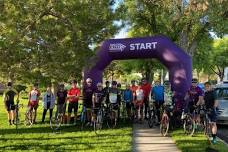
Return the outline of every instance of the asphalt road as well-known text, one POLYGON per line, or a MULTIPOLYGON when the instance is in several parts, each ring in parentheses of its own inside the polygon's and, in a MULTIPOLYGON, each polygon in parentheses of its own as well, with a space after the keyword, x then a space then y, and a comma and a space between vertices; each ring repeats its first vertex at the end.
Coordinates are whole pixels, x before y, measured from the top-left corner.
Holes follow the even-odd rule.
POLYGON ((218 137, 225 141, 227 144, 228 142, 228 125, 218 125, 218 132, 217 133, 218 137))

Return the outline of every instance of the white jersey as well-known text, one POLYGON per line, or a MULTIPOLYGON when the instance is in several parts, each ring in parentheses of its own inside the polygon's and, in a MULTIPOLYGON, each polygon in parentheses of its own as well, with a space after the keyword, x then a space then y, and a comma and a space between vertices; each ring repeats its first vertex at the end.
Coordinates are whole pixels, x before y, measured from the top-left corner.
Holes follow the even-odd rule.
POLYGON ((34 101, 32 102, 38 101, 38 99, 39 95, 40 95, 38 90, 32 90, 30 93, 30 101, 34 101))
POLYGON ((143 100, 144 98, 144 93, 142 89, 137 89, 136 92, 136 99, 139 100, 143 100))
POLYGON ((109 97, 110 103, 114 104, 117 103, 117 94, 113 93, 109 93, 109 97))

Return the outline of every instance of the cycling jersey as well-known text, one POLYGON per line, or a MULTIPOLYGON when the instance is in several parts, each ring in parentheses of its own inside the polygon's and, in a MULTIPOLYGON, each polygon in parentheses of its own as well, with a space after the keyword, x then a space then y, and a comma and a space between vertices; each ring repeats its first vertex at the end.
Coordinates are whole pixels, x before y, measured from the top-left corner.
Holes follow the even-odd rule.
POLYGON ((160 85, 156 86, 154 86, 152 90, 152 95, 153 95, 156 102, 164 102, 164 87, 160 85))
POLYGON ((59 91, 57 92, 57 96, 58 100, 57 98, 57 104, 64 104, 66 100, 67 96, 67 91, 65 90, 61 91, 59 91))
POLYGON ((104 92, 102 90, 98 90, 98 89, 94 91, 94 97, 95 107, 101 107, 102 102, 104 98, 104 92))
POLYGON ((136 92, 136 98, 139 102, 140 101, 144 99, 144 91, 141 89, 137 89, 136 92))
POLYGON ((105 87, 103 90, 105 97, 106 97, 105 102, 108 103, 109 101, 109 97, 110 87, 105 87))
POLYGON ((196 86, 196 87, 191 86, 190 90, 188 91, 190 98, 190 102, 193 102, 191 103, 196 104, 198 102, 199 98, 199 96, 203 96, 203 91, 200 87, 196 86))
POLYGON ((39 90, 35 89, 33 89, 29 94, 29 101, 32 102, 38 102, 38 101, 40 94, 39 90))
POLYGON ((130 88, 131 92, 132 90, 134 101, 136 96, 136 91, 138 88, 138 86, 134 85, 133 84, 130 88))
POLYGON ((144 97, 147 98, 148 98, 151 90, 151 85, 148 83, 147 83, 143 85, 142 84, 141 88, 144 92, 144 97))
POLYGON ((123 98, 124 102, 128 103, 132 102, 133 98, 133 94, 131 90, 129 89, 125 89, 127 90, 124 90, 123 94, 123 98))
POLYGON ((6 103, 9 103, 14 104, 14 97, 19 93, 14 89, 10 89, 6 90, 6 92, 4 94, 4 99, 6 99, 6 103))
POLYGON ((84 106, 88 109, 92 108, 92 98, 94 90, 93 90, 92 86, 85 86, 83 89, 83 102, 84 106))
POLYGON ((209 91, 206 91, 204 97, 204 98, 206 109, 214 109, 215 99, 215 95, 213 90, 209 91))
MULTIPOLYGON (((80 96, 80 90, 77 88, 72 88, 68 91, 68 95, 71 96, 71 95, 80 96)), ((77 102, 78 102, 79 99, 75 97, 69 97, 69 101, 70 103, 77 102)))
POLYGON ((109 97, 110 103, 115 104, 117 103, 117 101, 118 89, 116 88, 111 88, 109 93, 109 97))

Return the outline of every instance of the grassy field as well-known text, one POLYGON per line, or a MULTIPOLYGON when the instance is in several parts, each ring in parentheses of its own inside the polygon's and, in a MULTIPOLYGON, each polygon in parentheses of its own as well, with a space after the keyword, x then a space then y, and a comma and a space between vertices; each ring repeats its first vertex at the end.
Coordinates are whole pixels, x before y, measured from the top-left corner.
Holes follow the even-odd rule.
POLYGON ((183 131, 181 130, 177 130, 173 132, 172 133, 172 137, 175 141, 178 148, 183 152, 226 152, 228 151, 228 147, 220 141, 215 145, 209 145, 208 142, 207 138, 202 134, 197 134, 192 137, 185 135, 183 131))
MULTIPOLYGON (((104 129, 97 135, 89 128, 83 131, 80 130, 80 125, 76 126, 62 127, 61 131, 57 133, 50 129, 49 124, 40 124, 41 119, 42 107, 40 103, 37 121, 39 123, 30 127, 25 127, 23 124, 19 125, 19 129, 17 132, 14 125, 9 126, 7 121, 6 112, 3 105, 2 96, 0 96, 0 151, 24 151, 22 150, 31 151, 106 151, 131 151, 132 145, 132 125, 127 124, 123 124, 119 125, 116 129, 104 129)), ((26 106, 20 110, 20 119, 24 121, 24 115, 26 108, 26 106)), ((26 102, 22 100, 22 104, 26 105, 26 102)), ((47 119, 49 114, 47 113, 47 119)))

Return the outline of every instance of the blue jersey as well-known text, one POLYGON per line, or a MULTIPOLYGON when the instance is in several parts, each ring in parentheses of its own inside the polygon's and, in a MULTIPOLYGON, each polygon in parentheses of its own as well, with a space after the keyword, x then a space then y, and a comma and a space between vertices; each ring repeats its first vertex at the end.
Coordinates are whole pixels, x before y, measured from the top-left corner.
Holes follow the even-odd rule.
POLYGON ((130 90, 127 89, 125 90, 124 90, 123 94, 123 98, 125 102, 132 102, 133 98, 133 94, 131 90, 129 89, 130 90))
POLYGON ((154 86, 152 89, 152 96, 154 97, 155 101, 164 101, 164 87, 160 85, 158 86, 154 86))

